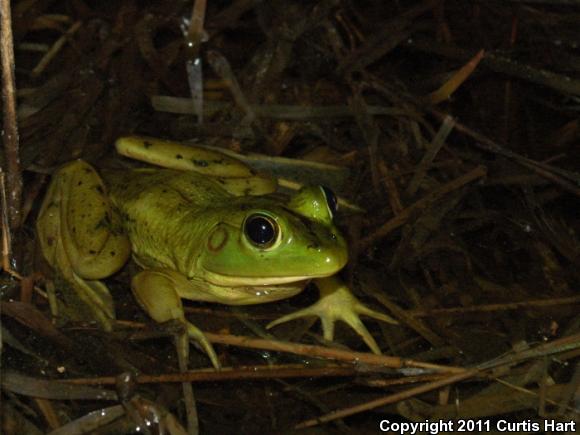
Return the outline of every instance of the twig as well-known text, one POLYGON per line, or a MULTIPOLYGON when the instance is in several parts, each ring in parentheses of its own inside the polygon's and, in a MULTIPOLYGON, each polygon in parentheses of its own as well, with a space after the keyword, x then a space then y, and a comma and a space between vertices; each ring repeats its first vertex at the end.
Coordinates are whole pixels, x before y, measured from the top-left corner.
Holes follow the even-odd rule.
POLYGON ((461 68, 446 82, 437 90, 428 95, 428 100, 434 105, 449 99, 450 97, 472 74, 484 55, 484 50, 480 50, 474 57, 461 68))
MULTIPOLYGON (((11 258, 11 254, 10 233, 7 226, 4 221, 6 220, 6 216, 3 206, 2 215, 2 269, 12 277, 18 281, 22 281, 26 278, 23 276, 12 267, 11 258)), ((33 288, 35 292, 45 299, 49 298, 48 297, 47 293, 38 286, 34 285, 33 288)), ((0 171, 0 183, 3 187, 3 173, 0 171)), ((3 192, 1 196, 5 196, 3 192)))
POLYGON ((209 22, 210 38, 223 29, 235 25, 242 15, 253 9, 260 4, 263 0, 236 0, 213 16, 209 22))
POLYGON ((572 297, 544 299, 516 302, 508 303, 490 304, 479 305, 463 307, 443 308, 439 309, 415 310, 407 311, 408 314, 413 317, 424 317, 452 315, 469 313, 474 312, 488 312, 514 310, 516 309, 537 307, 538 308, 561 305, 580 304, 580 296, 572 296, 572 297))
POLYGON ((482 166, 478 166, 469 172, 458 178, 442 186, 425 197, 419 200, 412 205, 403 210, 400 214, 392 218, 360 242, 361 248, 363 249, 369 246, 377 240, 384 237, 397 228, 401 226, 411 217, 412 213, 429 206, 446 194, 459 188, 473 181, 486 175, 486 168, 482 166))
POLYGON ((247 123, 250 124, 256 119, 256 115, 253 110, 240 85, 227 59, 218 52, 214 50, 208 52, 207 57, 208 61, 215 73, 219 75, 224 80, 226 85, 231 93, 237 105, 245 114, 247 123))
POLYGON ((2 269, 6 271, 12 270, 11 262, 12 258, 12 252, 11 233, 9 227, 9 221, 7 200, 6 195, 5 174, 0 167, 0 192, 1 206, 0 213, 1 211, 2 237, 2 269))
POLYGON ((470 378, 480 375, 483 371, 504 365, 508 365, 520 362, 529 359, 561 352, 568 349, 580 347, 580 334, 574 335, 543 344, 531 349, 527 349, 519 353, 502 358, 489 361, 478 366, 478 368, 466 370, 462 373, 454 374, 443 379, 432 382, 368 402, 355 406, 334 411, 320 417, 305 421, 295 426, 296 429, 301 429, 352 415, 406 399, 470 378))
POLYGON ((541 4, 550 6, 559 5, 573 5, 580 6, 580 0, 505 0, 508 2, 516 3, 537 4, 541 4))
POLYGON ((419 188, 427 173, 440 150, 444 144, 447 138, 453 129, 455 121, 452 117, 448 116, 444 120, 440 128, 417 167, 416 171, 409 183, 407 190, 408 196, 413 197, 419 188))
POLYGON ((7 206, 10 229, 15 230, 20 225, 20 211, 22 192, 22 178, 19 155, 19 141, 16 112, 13 39, 10 1, 2 0, 0 4, 0 53, 2 69, 3 113, 4 143, 6 162, 7 206))
POLYGON ((374 117, 370 115, 366 108, 366 103, 362 93, 362 87, 355 85, 353 91, 353 97, 351 98, 350 105, 355 116, 355 120, 363 138, 368 152, 372 184, 376 193, 379 193, 379 180, 380 176, 378 167, 381 160, 379 157, 379 145, 380 129, 374 117))
POLYGON ((295 426, 295 429, 302 429, 330 421, 342 418, 389 404, 413 397, 417 395, 437 389, 441 387, 455 383, 478 375, 480 371, 476 369, 467 371, 458 374, 452 375, 444 379, 432 382, 368 402, 355 406, 335 411, 314 419, 307 420, 295 426))
MULTIPOLYGON (((248 107, 259 118, 300 121, 305 120, 335 118, 346 118, 353 117, 354 113, 350 107, 338 105, 318 106, 283 105, 273 104, 252 104, 248 107)), ((160 95, 151 96, 151 104, 156 111, 180 114, 195 114, 192 105, 192 99, 186 98, 160 95)), ((370 105, 365 108, 371 116, 406 116, 414 119, 418 116, 408 110, 396 107, 370 105)), ((218 101, 206 101, 204 105, 204 116, 211 116, 218 111, 229 107, 229 103, 218 101)))
POLYGON ((569 409, 568 404, 574 400, 574 397, 580 389, 580 361, 576 363, 576 364, 573 376, 561 397, 559 405, 555 415, 563 415, 566 410, 569 409))
POLYGON ((186 68, 189 86, 193 102, 193 108, 198 118, 199 125, 203 123, 203 107, 204 103, 203 96, 203 67, 200 55, 200 48, 203 41, 204 26, 206 11, 206 0, 194 0, 194 4, 189 27, 185 33, 186 45, 186 68))
MULTIPOLYGON (((540 398, 541 398, 542 390, 541 387, 538 392, 533 391, 527 388, 522 387, 511 383, 499 378, 494 378, 495 381, 513 390, 530 396, 534 396, 540 398)), ((554 405, 560 404, 555 400, 549 399, 551 398, 544 397, 545 402, 554 405)), ((562 408, 562 413, 567 410, 575 411, 573 407, 567 406, 565 402, 560 402, 565 404, 562 408)), ((543 412, 539 414, 543 417, 543 412)))
POLYGON ((75 33, 76 33, 81 26, 81 21, 77 21, 68 29, 66 33, 61 36, 53 45, 50 49, 42 58, 36 66, 31 73, 32 77, 38 77, 46 68, 49 64, 60 51, 69 38, 75 33))
POLYGON ((535 347, 526 349, 516 353, 511 353, 501 357, 478 365, 478 368, 482 369, 486 369, 498 367, 502 365, 513 365, 528 359, 542 357, 558 353, 562 354, 567 351, 579 349, 580 347, 580 333, 579 333, 541 344, 535 347))
MULTIPOLYGON (((472 144, 476 147, 485 151, 500 155, 513 161, 531 170, 540 176, 553 182, 573 194, 580 197, 580 175, 545 163, 532 160, 503 147, 487 137, 471 129, 457 121, 454 129, 476 140, 472 144)), ((439 119, 444 120, 448 115, 431 108, 431 113, 439 119)))
POLYGON ((206 0, 194 0, 194 4, 189 27, 185 36, 187 45, 188 56, 189 60, 198 57, 200 47, 202 42, 204 30, 204 25, 207 5, 206 0))
POLYGON ((216 334, 204 332, 204 335, 213 343, 217 343, 249 348, 270 350, 275 351, 285 352, 317 358, 323 358, 354 363, 373 365, 398 369, 405 368, 413 368, 452 373, 463 373, 465 369, 458 367, 441 365, 429 363, 391 356, 379 355, 311 345, 299 344, 280 341, 269 340, 238 336, 216 334))
MULTIPOLYGON (((547 70, 536 68, 526 64, 521 63, 512 58, 502 56, 492 52, 486 52, 486 56, 482 59, 481 64, 494 71, 547 87, 567 95, 580 95, 580 81, 571 77, 555 73, 547 70)), ((468 51, 443 44, 439 44, 432 39, 430 40, 415 37, 407 40, 407 46, 413 48, 433 54, 433 53, 453 59, 468 60, 473 54, 468 51)))
MULTIPOLYGON (((268 366, 224 367, 217 371, 213 369, 192 370, 181 373, 176 373, 157 375, 140 375, 136 377, 136 382, 140 384, 157 383, 167 383, 196 382, 269 379, 292 378, 302 377, 306 378, 315 377, 355 376, 358 372, 355 368, 347 366, 332 365, 320 367, 307 367, 297 364, 288 364, 290 365, 268 366)), ((59 382, 81 385, 116 385, 117 377, 109 376, 105 377, 80 378, 60 380, 59 382)))
POLYGON ((363 379, 359 379, 357 383, 363 385, 370 387, 377 388, 386 388, 401 385, 405 385, 428 382, 429 381, 434 381, 442 379, 447 378, 448 374, 427 374, 425 375, 411 376, 407 376, 395 378, 380 378, 382 379, 372 378, 367 380, 363 379))
POLYGON ((338 69, 338 74, 344 74, 365 69, 369 65, 381 58, 396 47, 402 44, 412 34, 413 30, 411 27, 412 22, 420 16, 431 10, 439 0, 426 0, 382 24, 381 30, 377 32, 360 47, 351 52, 346 58, 342 59, 338 69))

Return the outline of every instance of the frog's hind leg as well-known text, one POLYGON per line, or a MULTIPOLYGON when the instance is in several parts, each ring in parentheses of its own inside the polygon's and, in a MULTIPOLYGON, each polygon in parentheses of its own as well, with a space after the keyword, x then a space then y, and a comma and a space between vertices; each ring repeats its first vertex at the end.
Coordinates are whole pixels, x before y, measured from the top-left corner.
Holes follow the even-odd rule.
POLYGON ((129 136, 119 138, 115 143, 118 154, 162 167, 195 172, 216 180, 223 189, 236 196, 253 195, 264 195, 276 191, 277 181, 273 178, 264 174, 258 174, 247 165, 241 161, 216 150, 159 139, 148 137, 129 136))
POLYGON ((114 311, 112 298, 106 286, 98 280, 107 277, 121 268, 130 255, 130 246, 128 238, 122 231, 119 218, 111 207, 103 182, 93 167, 84 161, 78 160, 62 167, 54 174, 43 203, 37 221, 37 231, 42 252, 45 258, 71 286, 74 292, 104 329, 111 330, 114 311))

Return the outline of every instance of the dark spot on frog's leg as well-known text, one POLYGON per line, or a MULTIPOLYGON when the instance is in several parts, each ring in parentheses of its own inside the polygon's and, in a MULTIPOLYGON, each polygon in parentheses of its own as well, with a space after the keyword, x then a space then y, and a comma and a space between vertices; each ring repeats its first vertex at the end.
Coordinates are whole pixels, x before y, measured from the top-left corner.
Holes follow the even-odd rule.
POLYGON ((250 174, 253 176, 257 175, 257 173, 254 169, 250 169, 250 174))
POLYGON ((96 185, 95 188, 99 193, 104 194, 104 191, 101 185, 96 185))
POLYGON ((77 186, 80 186, 84 183, 82 181, 78 181, 77 186))
POLYGON ((111 217, 107 212, 102 219, 96 224, 95 229, 98 229, 103 227, 108 228, 112 227, 111 226, 111 217))
POLYGON ((47 242, 48 246, 53 246, 55 241, 55 238, 51 236, 47 238, 47 242))
POLYGON ((77 231, 75 226, 72 227, 72 232, 75 233, 77 232, 75 231, 77 231))
POLYGON ((91 173, 93 172, 92 169, 88 168, 85 168, 83 169, 85 173, 91 173))
POLYGON ((206 160, 201 160, 191 159, 192 163, 196 166, 202 167, 206 167, 210 165, 209 164, 206 160))
POLYGON ((177 154, 176 156, 175 154, 175 158, 179 160, 183 159, 183 156, 181 154, 177 154))
POLYGON ((110 251, 110 254, 113 258, 116 254, 116 252, 114 251, 110 251))
POLYGON ((93 255, 97 253, 95 250, 89 250, 89 252, 92 256, 93 255))
POLYGON ((143 144, 144 148, 148 149, 152 147, 154 145, 151 142, 147 141, 143 141, 143 144))

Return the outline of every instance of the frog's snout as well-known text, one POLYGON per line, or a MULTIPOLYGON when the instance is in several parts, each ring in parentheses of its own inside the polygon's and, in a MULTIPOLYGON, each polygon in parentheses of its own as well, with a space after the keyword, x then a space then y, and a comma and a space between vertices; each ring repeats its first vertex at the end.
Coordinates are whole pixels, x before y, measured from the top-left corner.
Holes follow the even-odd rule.
POLYGON ((348 260, 348 250, 343 246, 337 246, 333 247, 318 247, 316 250, 316 256, 318 259, 315 264, 316 267, 324 276, 333 274, 342 269, 346 264, 348 260))

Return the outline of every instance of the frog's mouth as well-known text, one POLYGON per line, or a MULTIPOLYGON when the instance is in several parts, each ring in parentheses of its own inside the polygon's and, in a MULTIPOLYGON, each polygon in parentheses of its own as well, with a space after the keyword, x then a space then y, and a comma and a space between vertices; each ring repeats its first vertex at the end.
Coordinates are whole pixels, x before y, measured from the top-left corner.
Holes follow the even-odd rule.
POLYGON ((302 276, 296 277, 270 277, 266 278, 234 277, 209 273, 204 277, 204 281, 209 285, 205 292, 209 292, 209 301, 230 305, 244 305, 261 304, 289 298, 301 292, 311 278, 302 276))
POLYGON ((329 276, 333 273, 290 276, 286 275, 282 276, 263 276, 259 277, 253 276, 237 276, 214 272, 206 269, 204 275, 205 280, 214 285, 232 287, 259 287, 263 286, 274 287, 284 287, 296 283, 305 282, 311 279, 329 276))
POLYGON ((216 302, 228 305, 247 305, 262 304, 268 302, 272 302, 287 299, 301 292, 309 281, 301 281, 291 284, 268 285, 254 286, 225 286, 211 285, 211 291, 213 302, 216 302))
POLYGON ((293 285, 260 286, 254 287, 236 287, 230 288, 230 291, 239 292, 235 300, 228 303, 239 305, 265 303, 289 298, 301 292, 306 285, 307 281, 302 281, 293 285))

